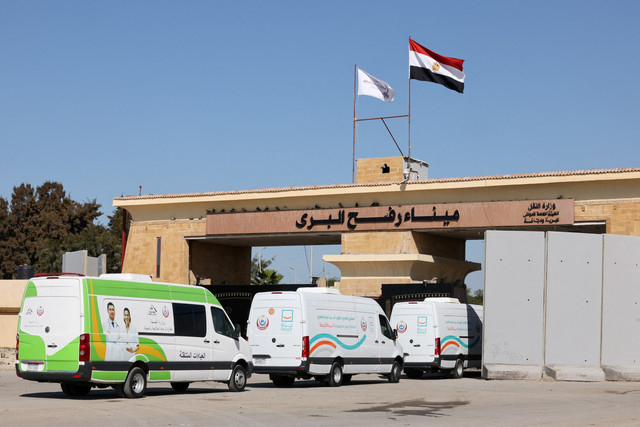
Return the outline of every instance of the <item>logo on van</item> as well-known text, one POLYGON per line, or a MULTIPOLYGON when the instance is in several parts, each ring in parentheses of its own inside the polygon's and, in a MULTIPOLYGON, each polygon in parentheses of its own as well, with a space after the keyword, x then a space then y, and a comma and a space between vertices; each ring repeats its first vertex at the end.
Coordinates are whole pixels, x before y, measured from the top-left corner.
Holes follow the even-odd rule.
POLYGON ((401 321, 397 324, 397 328, 396 328, 399 333, 403 333, 406 332, 407 328, 407 324, 403 321, 401 321))
POLYGON ((426 327, 427 325, 427 317, 425 316, 418 316, 417 319, 417 323, 418 327, 426 327))
POLYGON ((275 313, 275 309, 273 308, 269 308, 268 313, 269 315, 273 315, 275 313))
POLYGON ((42 306, 39 306, 38 310, 37 308, 37 314, 38 316, 42 316, 44 312, 44 308, 42 306))
POLYGON ((169 314, 169 311, 167 307, 165 305, 162 311, 163 316, 166 318, 168 318, 169 314))
POLYGON ((281 321, 284 322, 293 322, 293 310, 282 310, 282 317, 281 321))
POLYGON ((152 305, 151 304, 147 315, 154 316, 158 313, 157 312, 156 308, 152 305))
POLYGON ((265 315, 261 315, 257 320, 256 325, 259 330, 263 330, 267 329, 269 325, 269 321, 267 317, 265 315))
POLYGON ((361 329, 364 331, 368 330, 367 329, 367 323, 365 318, 362 318, 361 321, 361 329))

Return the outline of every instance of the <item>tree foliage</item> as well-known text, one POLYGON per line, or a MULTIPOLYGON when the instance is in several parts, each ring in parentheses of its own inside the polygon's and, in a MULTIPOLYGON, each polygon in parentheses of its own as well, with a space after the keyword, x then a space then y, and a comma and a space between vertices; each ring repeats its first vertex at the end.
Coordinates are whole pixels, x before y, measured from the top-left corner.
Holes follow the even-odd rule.
POLYGON ((87 250, 90 257, 107 254, 107 272, 118 272, 120 268, 122 211, 118 208, 110 218, 108 228, 96 222, 101 214, 99 205, 95 199, 84 203, 77 202, 68 197, 61 183, 49 181, 34 189, 30 184, 24 184, 14 187, 10 203, 0 196, 0 278, 9 279, 15 277, 18 266, 25 264, 32 265, 36 272, 59 272, 62 268, 62 256, 64 252, 87 250))
POLYGON ((271 265, 275 258, 275 256, 269 259, 260 258, 257 253, 252 259, 251 268, 251 283, 255 285, 277 285, 282 280, 284 276, 278 273, 276 270, 266 268, 271 265))
POLYGON ((466 288, 467 299, 467 303, 470 304, 483 305, 483 300, 484 296, 483 293, 483 289, 477 289, 472 295, 469 288, 466 288))

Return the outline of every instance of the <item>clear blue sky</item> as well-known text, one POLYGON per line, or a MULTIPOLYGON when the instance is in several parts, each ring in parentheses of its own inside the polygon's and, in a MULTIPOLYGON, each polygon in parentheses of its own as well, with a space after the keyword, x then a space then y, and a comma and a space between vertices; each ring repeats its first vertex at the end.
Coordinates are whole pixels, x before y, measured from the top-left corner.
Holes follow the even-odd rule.
MULTIPOLYGON (((4 1, 0 2, 0 196, 10 198, 13 186, 24 182, 37 186, 47 180, 61 181, 70 196, 79 202, 97 198, 106 213, 112 213, 112 198, 139 192, 158 194, 345 183, 351 182, 353 91, 354 64, 393 86, 397 100, 389 104, 367 96, 358 99, 358 117, 407 113, 408 37, 443 55, 465 59, 465 94, 459 94, 432 83, 412 81, 412 156, 430 163, 431 178, 639 166, 640 153, 640 38, 638 1, 459 1, 455 2, 297 1, 187 1, 88 2, 84 1, 4 1)), ((381 123, 359 124, 356 157, 390 156, 399 154, 381 123)), ((263 256, 277 255, 276 266, 292 283, 295 267, 298 280, 309 275, 303 247, 284 250, 264 249, 263 256)), ((406 120, 391 121, 391 129, 405 151, 407 136, 406 120)), ((335 252, 335 247, 314 249, 314 275, 331 266, 320 262, 323 249, 335 252)), ((469 250, 469 259, 482 260, 481 244, 469 250)), ((473 273, 471 287, 482 286, 482 273, 473 273)))

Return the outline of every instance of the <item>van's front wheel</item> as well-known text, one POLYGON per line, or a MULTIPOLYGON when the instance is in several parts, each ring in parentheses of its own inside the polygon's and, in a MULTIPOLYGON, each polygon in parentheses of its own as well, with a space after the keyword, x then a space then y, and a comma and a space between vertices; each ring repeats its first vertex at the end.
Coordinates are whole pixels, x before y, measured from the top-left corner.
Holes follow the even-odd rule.
POLYGON ((246 370, 241 364, 236 364, 233 369, 229 382, 228 386, 230 391, 237 392, 243 391, 246 385, 247 376, 246 375, 246 370))
POLYGON ((338 362, 334 362, 331 367, 329 374, 327 377, 327 384, 331 387, 338 387, 342 384, 343 378, 343 374, 342 365, 338 362))
MULTIPOLYGON (((126 398, 139 398, 143 396, 146 389, 147 384, 147 380, 145 371, 139 367, 134 367, 128 374, 124 383, 122 386, 122 392, 126 398)), ((120 395, 120 390, 116 389, 119 393, 120 395)))
POLYGON ((464 367, 462 359, 457 359, 454 367, 451 371, 451 376, 454 378, 462 378, 464 374, 464 367))
POLYGON ((181 393, 185 392, 188 388, 190 384, 191 383, 185 382, 171 382, 170 384, 171 386, 176 392, 181 393))
POLYGON ((402 371, 402 367, 400 363, 396 360, 395 360, 392 365, 391 370, 388 376, 388 381, 391 383, 398 383, 400 379, 400 376, 402 371))

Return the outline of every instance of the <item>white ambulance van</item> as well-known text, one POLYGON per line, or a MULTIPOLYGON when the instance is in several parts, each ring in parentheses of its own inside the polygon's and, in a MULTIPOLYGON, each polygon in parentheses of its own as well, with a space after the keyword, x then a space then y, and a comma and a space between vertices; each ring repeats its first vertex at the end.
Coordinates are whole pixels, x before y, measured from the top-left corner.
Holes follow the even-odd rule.
POLYGON ((148 381, 168 381, 176 391, 185 391, 192 381, 218 381, 226 383, 231 391, 242 391, 252 371, 252 360, 249 344, 238 334, 238 328, 233 326, 217 299, 208 291, 200 287, 152 282, 149 276, 125 274, 114 274, 91 277, 64 274, 32 278, 27 284, 19 314, 16 370, 19 377, 28 380, 60 383, 64 393, 68 395, 85 395, 94 387, 113 387, 121 397, 139 397, 144 394, 148 381))
POLYGON ((403 352, 383 311, 375 301, 369 298, 342 295, 336 290, 329 288, 301 288, 296 291, 270 292, 257 293, 252 302, 249 315, 247 333, 253 356, 254 372, 268 374, 276 386, 291 386, 297 378, 307 379, 314 378, 331 386, 339 386, 350 381, 353 374, 376 373, 386 376, 391 383, 398 382, 402 370, 403 352))
POLYGON ((404 350, 404 371, 409 378, 420 378, 424 371, 447 371, 455 378, 461 378, 466 367, 481 367, 483 306, 463 304, 454 298, 427 298, 423 301, 396 303, 393 307, 390 324, 395 325, 398 332, 398 339, 404 350))

